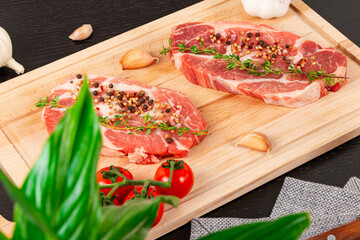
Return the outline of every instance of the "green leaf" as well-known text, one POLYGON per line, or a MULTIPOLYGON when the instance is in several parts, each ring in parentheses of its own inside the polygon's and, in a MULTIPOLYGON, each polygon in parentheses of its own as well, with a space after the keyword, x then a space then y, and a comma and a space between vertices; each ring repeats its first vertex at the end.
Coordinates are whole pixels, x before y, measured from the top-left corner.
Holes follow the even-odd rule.
POLYGON ((242 225, 224 230, 203 237, 199 240, 216 240, 221 239, 244 240, 253 240, 257 239, 266 240, 295 240, 299 238, 304 230, 310 225, 310 219, 308 213, 298 213, 286 216, 285 216, 273 221, 267 222, 261 222, 242 225))
POLYGON ((149 127, 146 131, 146 135, 149 135, 151 133, 152 129, 150 128, 149 127))
MULTIPOLYGON (((98 196, 98 187, 96 181, 96 170, 97 162, 101 146, 101 137, 97 121, 97 117, 93 109, 92 100, 87 81, 84 81, 77 103, 68 111, 46 143, 38 160, 28 176, 21 190, 25 195, 25 200, 35 206, 51 229, 60 239, 96 239, 96 235, 100 212, 100 206, 98 196)), ((28 212, 21 203, 17 203, 14 217, 16 222, 16 226, 14 234, 14 239, 47 239, 39 228, 32 222, 28 212)))
MULTIPOLYGON (((26 213, 29 219, 29 221, 35 225, 45 233, 43 234, 47 234, 50 239, 58 239, 56 235, 53 232, 41 212, 38 210, 36 208, 32 202, 29 202, 24 193, 17 188, 6 176, 3 172, 4 171, 0 170, 0 181, 1 181, 10 197, 17 203, 18 207, 20 206, 26 213)), ((2 239, 1 236, 0 239, 2 239)))
POLYGON ((4 234, 0 231, 0 240, 9 240, 4 234))
POLYGON ((152 199, 138 199, 127 201, 122 207, 111 206, 103 207, 101 217, 99 231, 96 239, 109 240, 145 239, 145 238, 153 223, 157 214, 159 203, 164 202, 172 205, 176 207, 179 203, 179 199, 172 196, 159 196, 152 199))

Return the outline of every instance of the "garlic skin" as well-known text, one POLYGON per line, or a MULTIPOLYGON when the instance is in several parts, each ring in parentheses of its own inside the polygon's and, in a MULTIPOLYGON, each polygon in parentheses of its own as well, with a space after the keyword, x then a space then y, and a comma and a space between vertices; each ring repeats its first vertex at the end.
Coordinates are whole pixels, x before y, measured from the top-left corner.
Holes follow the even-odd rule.
POLYGON ((122 66, 123 70, 133 69, 137 69, 142 68, 148 66, 152 64, 156 61, 157 63, 160 59, 152 57, 149 53, 148 53, 142 50, 135 49, 131 49, 133 50, 129 50, 121 59, 120 62, 122 66))
POLYGON ((10 37, 6 31, 1 26, 0 29, 0 67, 1 67, 5 66, 14 70, 17 74, 21 74, 24 73, 24 67, 13 59, 12 56, 12 43, 10 37))
POLYGON ((89 24, 85 24, 83 25, 75 30, 75 31, 68 37, 74 41, 79 41, 87 39, 92 34, 93 30, 92 26, 89 24))
POLYGON ((270 19, 276 17, 281 17, 285 15, 288 10, 291 0, 242 0, 243 5, 245 10, 249 15, 259 17, 265 19, 270 19))

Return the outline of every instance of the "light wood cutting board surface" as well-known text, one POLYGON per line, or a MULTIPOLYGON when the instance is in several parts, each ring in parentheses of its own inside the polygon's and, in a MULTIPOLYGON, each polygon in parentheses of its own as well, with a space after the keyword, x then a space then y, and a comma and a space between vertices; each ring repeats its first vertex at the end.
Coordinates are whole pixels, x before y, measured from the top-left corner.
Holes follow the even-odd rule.
MULTIPOLYGON (((168 208, 160 224, 150 231, 148 238, 152 239, 160 236, 203 214, 232 200, 360 134, 360 49, 300 0, 293 1, 288 13, 280 19, 265 20, 249 16, 245 13, 240 0, 209 0, 195 5, 115 37, 89 48, 1 84, 0 91, 0 167, 16 184, 20 186, 39 155, 42 147, 48 135, 40 118, 42 112, 34 106, 40 97, 48 96, 52 88, 63 81, 67 76, 78 73, 92 73, 118 76, 184 92, 200 110, 208 124, 211 135, 205 138, 203 142, 191 149, 188 156, 184 160, 193 168, 196 179, 193 190, 181 203, 177 209, 168 208), (167 41, 172 27, 182 23, 194 21, 220 21, 223 20, 249 21, 260 24, 266 24, 278 29, 290 31, 307 39, 315 41, 324 47, 332 46, 347 56, 349 83, 336 93, 332 93, 315 103, 299 109, 293 109, 265 104, 261 101, 251 97, 234 95, 193 85, 173 66, 168 56, 159 56, 158 52, 167 41), (143 69, 123 71, 119 63, 120 58, 128 50, 133 48, 142 49, 161 59, 159 63, 143 69), (253 130, 264 132, 271 140, 274 148, 268 155, 245 148, 235 148, 235 142, 239 137, 253 130)), ((143 166, 130 164, 126 158, 103 158, 99 161, 99 168, 113 164, 130 169, 135 178, 152 178, 159 164, 143 166)))

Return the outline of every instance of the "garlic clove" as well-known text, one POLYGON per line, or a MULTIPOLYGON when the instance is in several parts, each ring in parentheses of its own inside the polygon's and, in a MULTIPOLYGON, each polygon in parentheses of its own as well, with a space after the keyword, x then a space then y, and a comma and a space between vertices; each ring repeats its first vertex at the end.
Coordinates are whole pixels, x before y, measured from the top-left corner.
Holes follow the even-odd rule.
POLYGON ((68 37, 74 41, 79 41, 87 39, 91 34, 92 34, 93 30, 92 26, 89 24, 85 24, 83 25, 75 30, 75 31, 68 37))
POLYGON ((23 74, 25 70, 23 66, 24 65, 19 64, 14 58, 9 59, 6 63, 5 66, 14 70, 18 74, 23 74))
POLYGON ((270 141, 267 136, 259 132, 250 132, 237 141, 236 146, 238 147, 243 146, 248 147, 255 150, 266 152, 268 152, 272 149, 272 145, 270 141))
POLYGON ((281 17, 285 15, 288 10, 291 0, 242 0, 243 5, 245 12, 252 16, 256 16, 265 19, 270 19, 276 17, 281 17))
POLYGON ((133 50, 129 50, 121 59, 120 62, 124 70, 133 69, 137 69, 145 67, 150 65, 154 63, 154 61, 158 62, 160 60, 157 58, 152 57, 152 56, 148 53, 144 51, 136 49, 131 49, 133 50))
POLYGON ((18 74, 24 73, 24 67, 13 59, 12 56, 12 43, 10 37, 6 31, 1 26, 0 28, 0 67, 4 67, 2 66, 8 67, 16 71, 17 75, 18 74))

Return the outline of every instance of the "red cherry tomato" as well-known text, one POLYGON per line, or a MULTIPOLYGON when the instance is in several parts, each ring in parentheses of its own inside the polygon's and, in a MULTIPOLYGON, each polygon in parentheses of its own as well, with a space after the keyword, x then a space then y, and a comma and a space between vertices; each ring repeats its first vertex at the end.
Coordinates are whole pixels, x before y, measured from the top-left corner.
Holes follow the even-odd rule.
MULTIPOLYGON (((159 187, 155 187, 158 192, 163 195, 171 195, 176 196, 180 198, 184 198, 191 190, 193 186, 194 182, 194 176, 193 172, 189 166, 185 162, 181 161, 175 160, 176 164, 172 179, 171 188, 167 189, 159 187)), ((154 180, 165 182, 169 180, 170 173, 169 162, 167 161, 160 166, 155 173, 154 180)))
MULTIPOLYGON (((160 203, 158 209, 157 215, 152 226, 156 226, 160 221, 163 215, 164 209, 164 203, 160 203)), ((148 192, 148 196, 151 198, 153 198, 160 195, 160 194, 157 190, 152 187, 149 187, 148 192)), ((133 190, 132 192, 128 194, 125 198, 124 203, 129 200, 138 198, 133 190)), ((140 194, 143 188, 142 186, 137 188, 136 189, 135 191, 139 194, 140 194)))
MULTIPOLYGON (((116 170, 120 172, 126 177, 129 179, 133 180, 133 176, 132 175, 129 171, 124 169, 120 167, 116 167, 112 166, 111 167, 107 167, 103 168, 97 172, 96 178, 99 185, 114 184, 112 183, 122 182, 123 178, 116 175, 113 175, 105 172, 109 170, 109 169, 116 170)), ((124 187, 119 187, 111 197, 115 196, 113 203, 116 205, 120 205, 122 204, 124 199, 130 191, 131 192, 135 187, 133 186, 128 186, 124 187)), ((106 196, 111 190, 111 188, 107 188, 105 189, 101 189, 100 192, 103 192, 106 196)))

